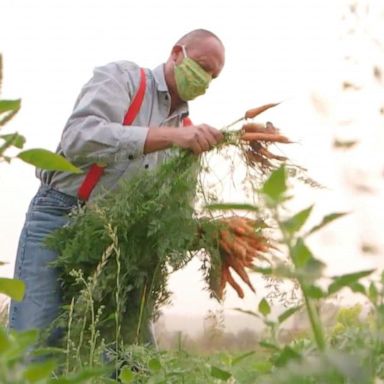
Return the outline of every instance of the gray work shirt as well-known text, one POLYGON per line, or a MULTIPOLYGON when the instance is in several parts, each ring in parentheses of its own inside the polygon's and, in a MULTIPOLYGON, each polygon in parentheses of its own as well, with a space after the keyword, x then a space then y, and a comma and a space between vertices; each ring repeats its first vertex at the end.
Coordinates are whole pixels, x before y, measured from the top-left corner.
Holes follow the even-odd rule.
POLYGON ((164 78, 164 64, 160 65, 153 70, 145 69, 147 82, 145 95, 139 112, 132 124, 128 126, 121 124, 140 83, 140 67, 133 62, 119 61, 95 68, 93 76, 83 87, 63 131, 60 143, 56 151, 74 164, 84 170, 84 174, 73 174, 62 172, 42 170, 38 169, 35 174, 43 183, 69 195, 76 196, 79 188, 85 177, 87 171, 93 163, 102 163, 107 165, 103 175, 91 194, 90 200, 102 192, 115 188, 120 179, 130 178, 141 169, 149 169, 162 162, 169 156, 169 150, 143 154, 144 145, 149 127, 169 126, 180 127, 183 118, 188 115, 188 107, 187 102, 170 114, 171 98, 164 78))

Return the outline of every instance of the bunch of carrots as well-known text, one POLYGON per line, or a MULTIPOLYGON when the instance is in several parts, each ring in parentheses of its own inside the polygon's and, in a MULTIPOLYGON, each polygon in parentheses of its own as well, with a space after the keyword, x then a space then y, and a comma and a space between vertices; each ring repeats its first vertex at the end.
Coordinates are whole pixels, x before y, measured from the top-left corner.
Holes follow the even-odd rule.
POLYGON ((293 143, 287 137, 281 134, 279 129, 274 126, 271 122, 268 122, 264 125, 259 123, 249 122, 247 120, 255 117, 270 108, 275 107, 279 103, 271 103, 246 111, 244 118, 246 121, 242 126, 240 140, 246 143, 250 147, 245 151, 245 155, 248 165, 259 165, 262 169, 269 168, 272 166, 271 160, 286 161, 287 157, 277 155, 269 151, 269 145, 273 143, 279 143, 286 144, 293 143))
MULTIPOLYGON (((261 234, 256 231, 257 227, 260 227, 260 223, 251 219, 239 217, 231 217, 223 220, 225 228, 220 231, 219 236, 219 246, 222 262, 221 267, 220 282, 216 293, 219 299, 223 298, 224 290, 227 283, 235 290, 240 298, 244 298, 244 293, 241 287, 235 280, 231 272, 233 270, 252 291, 256 292, 251 282, 246 269, 252 267, 256 259, 266 259, 263 253, 269 251, 272 246, 261 234)), ((274 168, 271 160, 283 162, 287 160, 286 157, 277 155, 269 151, 270 144, 275 143, 288 144, 292 142, 277 129, 271 122, 267 122, 265 125, 249 121, 270 108, 275 107, 279 103, 271 103, 246 111, 244 116, 231 125, 243 120, 245 121, 238 133, 241 145, 245 145, 244 154, 247 164, 254 167, 257 166, 262 170, 274 168)))
POLYGON ((243 281, 254 293, 255 290, 245 269, 253 266, 255 259, 266 259, 262 254, 269 250, 270 246, 265 237, 255 231, 255 227, 260 227, 260 222, 248 218, 236 216, 222 219, 223 227, 219 232, 219 248, 222 260, 221 267, 220 281, 217 293, 218 299, 222 299, 225 287, 227 283, 232 286, 240 298, 244 298, 244 293, 240 285, 236 282, 231 273, 231 269, 236 272, 243 281))

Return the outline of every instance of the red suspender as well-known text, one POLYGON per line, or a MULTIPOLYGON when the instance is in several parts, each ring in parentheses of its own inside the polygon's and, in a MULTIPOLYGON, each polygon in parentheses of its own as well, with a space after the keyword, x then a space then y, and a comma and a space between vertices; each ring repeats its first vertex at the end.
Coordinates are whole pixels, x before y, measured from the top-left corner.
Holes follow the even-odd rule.
MULTIPOLYGON (((89 197, 92 191, 100 179, 104 172, 104 166, 101 164, 93 164, 88 171, 86 176, 79 189, 77 194, 79 199, 86 201, 89 197)), ((142 104, 145 93, 146 87, 146 77, 144 69, 140 67, 140 80, 139 87, 133 99, 125 116, 123 121, 123 125, 131 125, 138 113, 142 104)))
POLYGON ((193 125, 193 124, 190 118, 189 117, 185 117, 184 119, 183 117, 183 126, 189 126, 193 125))

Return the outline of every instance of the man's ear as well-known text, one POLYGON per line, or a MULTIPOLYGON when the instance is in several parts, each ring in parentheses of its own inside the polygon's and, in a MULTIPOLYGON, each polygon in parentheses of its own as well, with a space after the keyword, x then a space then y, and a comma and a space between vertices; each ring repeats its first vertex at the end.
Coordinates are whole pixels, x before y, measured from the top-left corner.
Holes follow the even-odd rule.
POLYGON ((176 63, 179 59, 180 55, 182 52, 182 47, 179 45, 174 45, 171 51, 171 55, 172 61, 176 63))

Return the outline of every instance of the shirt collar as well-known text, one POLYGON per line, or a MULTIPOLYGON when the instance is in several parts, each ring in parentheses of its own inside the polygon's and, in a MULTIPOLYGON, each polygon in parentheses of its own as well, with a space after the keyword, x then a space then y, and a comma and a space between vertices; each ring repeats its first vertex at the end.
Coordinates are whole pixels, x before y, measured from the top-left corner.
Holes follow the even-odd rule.
POLYGON ((153 74, 157 87, 158 91, 163 92, 168 92, 168 88, 165 80, 164 69, 164 64, 161 64, 152 70, 153 74))

